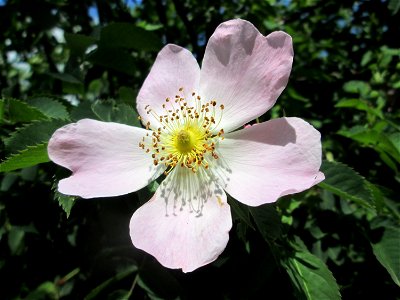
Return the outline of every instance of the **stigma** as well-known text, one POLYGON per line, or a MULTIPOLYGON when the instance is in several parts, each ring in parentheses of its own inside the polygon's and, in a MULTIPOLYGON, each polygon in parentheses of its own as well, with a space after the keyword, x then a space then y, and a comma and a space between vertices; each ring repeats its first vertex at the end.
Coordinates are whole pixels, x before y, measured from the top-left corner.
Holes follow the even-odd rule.
POLYGON ((149 121, 145 124, 147 129, 152 129, 152 133, 147 133, 139 144, 142 149, 152 157, 154 165, 164 164, 166 168, 165 175, 171 172, 175 167, 186 168, 195 173, 200 169, 208 169, 213 162, 219 158, 215 150, 219 141, 224 139, 224 130, 219 127, 224 109, 224 105, 218 105, 217 101, 213 99, 209 100, 204 100, 194 92, 190 93, 191 97, 187 100, 181 87, 174 99, 166 98, 161 108, 156 111, 149 105, 145 107, 146 113, 154 118, 153 124, 149 121))

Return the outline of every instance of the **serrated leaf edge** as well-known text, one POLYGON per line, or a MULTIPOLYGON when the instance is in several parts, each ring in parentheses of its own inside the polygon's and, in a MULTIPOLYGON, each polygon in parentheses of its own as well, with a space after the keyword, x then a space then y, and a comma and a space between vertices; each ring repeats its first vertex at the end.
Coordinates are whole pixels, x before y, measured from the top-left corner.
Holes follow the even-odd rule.
MULTIPOLYGON (((2 168, 4 165, 12 159, 13 159, 23 154, 28 151, 38 147, 41 146, 46 146, 47 144, 47 142, 43 142, 45 143, 39 143, 34 145, 28 146, 24 149, 12 154, 4 159, 4 160, 0 162, 0 173, 4 172, 8 172, 19 169, 21 168, 12 169, 14 170, 4 171, 2 168)), ((50 161, 50 159, 46 161, 46 162, 50 161)), ((39 163, 43 163, 45 162, 41 162, 39 163)))
MULTIPOLYGON (((64 107, 68 114, 69 116, 69 113, 66 106, 60 101, 63 98, 59 98, 52 95, 36 95, 33 97, 31 97, 27 100, 38 98, 47 98, 54 102, 58 103, 59 104, 64 107)), ((67 118, 59 118, 51 117, 47 115, 38 108, 34 106, 27 104, 31 107, 38 110, 41 113, 47 118, 50 120, 52 119, 59 120, 66 120, 66 121, 70 120, 70 116, 67 118)))
MULTIPOLYGON (((11 105, 7 102, 12 101, 14 101, 26 106, 27 107, 35 111, 43 116, 43 119, 40 120, 45 120, 49 118, 41 111, 37 108, 30 105, 24 101, 14 98, 1 98, 0 101, 4 101, 5 105, 5 109, 8 110, 9 110, 9 105, 11 105)), ((36 121, 41 121, 39 120, 33 120, 36 121)))
MULTIPOLYGON (((363 199, 353 196, 349 194, 327 184, 323 181, 318 184, 321 188, 322 188, 332 192, 341 197, 344 197, 351 200, 364 207, 371 209, 375 209, 374 205, 368 204, 370 205, 365 205, 363 201, 360 201, 360 199, 363 200, 363 199)), ((353 171, 356 175, 360 177, 364 183, 364 185, 365 189, 369 192, 370 196, 368 200, 372 203, 374 202, 374 198, 372 194, 371 188, 368 185, 368 180, 351 167, 341 162, 333 161, 327 161, 327 162, 340 166, 346 167, 353 171)))

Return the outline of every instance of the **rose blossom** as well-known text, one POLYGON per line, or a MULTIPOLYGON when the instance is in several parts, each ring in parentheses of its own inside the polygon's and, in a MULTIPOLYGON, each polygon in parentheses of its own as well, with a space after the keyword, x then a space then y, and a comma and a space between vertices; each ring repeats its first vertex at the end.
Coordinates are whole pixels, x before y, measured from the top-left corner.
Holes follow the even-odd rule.
POLYGON ((321 163, 321 149, 320 134, 308 123, 298 118, 279 118, 242 129, 243 125, 262 115, 272 107, 287 84, 293 60, 292 38, 284 32, 274 32, 265 37, 249 22, 237 19, 222 23, 211 37, 207 45, 201 69, 192 55, 188 50, 172 44, 166 45, 160 52, 137 97, 137 108, 146 129, 86 119, 64 126, 56 131, 49 142, 48 153, 52 161, 71 170, 73 175, 59 182, 58 188, 61 193, 87 198, 116 196, 140 190, 164 173, 165 178, 151 199, 134 213, 130 222, 130 233, 133 244, 154 256, 163 265, 170 268, 180 268, 186 273, 215 260, 226 247, 232 223, 231 214, 225 191, 238 201, 251 206, 275 202, 279 197, 306 190, 325 178, 319 170, 321 163))

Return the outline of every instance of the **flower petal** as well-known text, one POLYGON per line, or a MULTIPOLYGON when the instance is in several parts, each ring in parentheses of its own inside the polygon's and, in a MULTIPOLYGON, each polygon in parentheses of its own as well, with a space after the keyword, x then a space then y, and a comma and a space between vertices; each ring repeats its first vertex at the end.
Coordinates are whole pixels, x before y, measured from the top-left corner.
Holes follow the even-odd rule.
POLYGON ((184 168, 177 167, 167 177, 158 189, 152 199, 142 206, 133 214, 130 224, 130 234, 134 246, 151 254, 164 266, 170 268, 180 268, 185 272, 190 272, 215 260, 224 249, 227 244, 232 223, 230 208, 226 201, 226 195, 223 190, 219 188, 209 180, 205 181, 205 173, 199 176, 184 168))
POLYGON ((308 123, 298 118, 279 118, 228 134, 225 139, 218 146, 218 154, 220 158, 216 162, 218 167, 213 166, 214 173, 222 180, 221 186, 232 196, 239 201, 251 206, 255 206, 276 201, 280 197, 286 195, 303 191, 323 180, 323 175, 319 170, 321 163, 321 148, 320 133, 308 123))
POLYGON ((225 107, 220 125, 227 133, 260 116, 273 106, 286 85, 290 74, 293 58, 292 38, 284 32, 274 32, 265 37, 249 22, 239 19, 224 22, 220 25, 208 41, 201 70, 200 91, 203 98, 214 99, 225 107))
MULTIPOLYGON (((197 91, 199 82, 200 70, 198 63, 191 53, 187 50, 177 45, 169 44, 164 47, 159 53, 150 71, 141 88, 137 97, 137 109, 144 123, 150 122, 150 128, 157 128, 158 122, 151 114, 147 114, 147 104, 158 115, 162 115, 166 113, 162 106, 165 102, 166 98, 174 99, 175 95, 182 94, 189 100, 193 91, 197 91), (183 91, 179 92, 180 87, 183 87, 183 91)), ((166 103, 167 109, 172 108, 166 103)))
POLYGON ((139 143, 148 131, 140 128, 114 123, 108 123, 87 119, 67 125, 57 130, 50 139, 48 147, 48 153, 51 160, 56 163, 67 168, 73 172, 71 177, 61 180, 58 187, 59 191, 64 194, 80 196, 84 198, 115 196, 130 193, 144 187, 160 175, 162 168, 153 166, 151 156, 139 147, 139 143))
POLYGON ((321 182, 325 179, 325 175, 321 172, 318 172, 318 173, 313 184, 312 183, 312 187, 314 185, 316 185, 321 182))

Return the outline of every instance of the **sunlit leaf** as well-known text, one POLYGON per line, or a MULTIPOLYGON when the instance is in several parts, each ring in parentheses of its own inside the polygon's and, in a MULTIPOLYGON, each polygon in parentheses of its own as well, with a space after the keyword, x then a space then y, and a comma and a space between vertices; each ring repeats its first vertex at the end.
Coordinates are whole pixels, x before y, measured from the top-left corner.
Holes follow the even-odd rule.
POLYGON ((400 164, 400 153, 398 147, 398 135, 394 135, 393 140, 384 133, 376 130, 365 128, 360 126, 356 126, 349 130, 342 130, 338 132, 341 135, 352 139, 356 141, 361 143, 366 146, 374 146, 378 152, 384 152, 388 154, 396 161, 400 164))
POLYGON ((39 144, 35 146, 29 146, 25 149, 16 154, 12 155, 5 160, 0 163, 0 172, 7 172, 36 165, 40 163, 48 162, 49 158, 47 152, 47 143, 43 144, 39 144))
POLYGON ((288 273, 297 292, 297 299, 318 300, 324 300, 322 299, 330 300, 341 299, 340 291, 335 279, 329 269, 320 259, 309 252, 308 250, 296 247, 295 253, 285 261, 282 263, 288 273))
POLYGON ((35 290, 28 294, 26 298, 23 299, 26 300, 34 300, 53 299, 58 299, 58 291, 57 287, 54 282, 46 281, 38 286, 35 290))
POLYGON ((321 166, 321 170, 325 175, 325 180, 319 184, 319 186, 339 196, 352 201, 364 207, 369 208, 373 208, 372 196, 370 191, 367 187, 365 179, 352 169, 349 167, 341 163, 324 161, 321 166))

